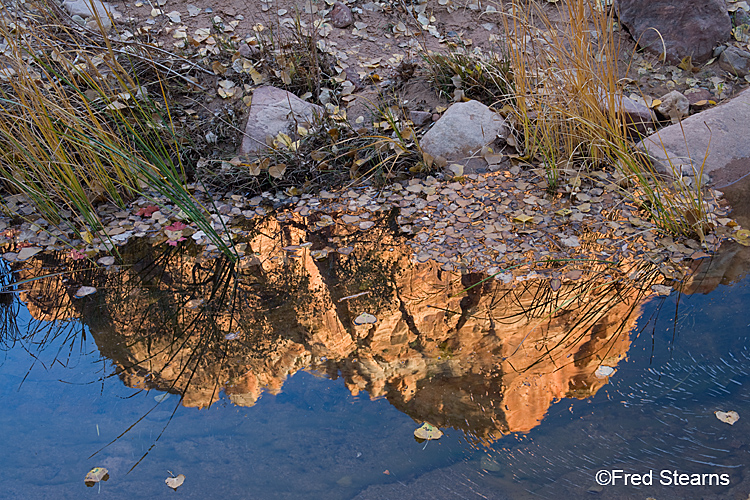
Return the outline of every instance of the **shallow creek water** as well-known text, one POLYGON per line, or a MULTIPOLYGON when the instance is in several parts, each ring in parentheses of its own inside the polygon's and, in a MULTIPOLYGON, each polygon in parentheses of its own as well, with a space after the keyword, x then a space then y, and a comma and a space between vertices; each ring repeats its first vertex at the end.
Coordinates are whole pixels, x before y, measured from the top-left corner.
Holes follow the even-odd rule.
POLYGON ((140 240, 122 248, 122 263, 103 270, 64 254, 45 254, 3 269, 4 279, 16 291, 4 295, 0 382, 1 484, 4 498, 173 498, 164 480, 172 474, 187 477, 176 493, 185 498, 331 499, 574 498, 748 498, 750 487, 746 470, 750 416, 750 353, 748 349, 750 282, 744 275, 747 249, 735 246, 702 263, 698 275, 667 297, 656 297, 649 286, 662 276, 646 262, 623 262, 618 268, 589 262, 563 268, 553 263, 528 280, 501 280, 478 273, 449 273, 433 262, 414 262, 411 251, 386 227, 351 238, 345 251, 313 258, 310 250, 324 246, 321 235, 291 224, 261 228, 249 244, 257 254, 236 268, 223 259, 202 259, 188 245, 152 247, 140 240), (597 485, 597 472, 641 474, 650 485, 597 485), (439 440, 417 441, 413 431, 426 421, 445 432, 439 440), (88 489, 83 478, 92 467, 107 467, 110 478, 88 489), (676 471, 705 484, 680 486, 662 484, 676 471), (741 416, 733 426, 720 421, 714 412, 732 410, 741 416), (77 299, 73 295, 82 285, 97 287, 93 294, 77 299))

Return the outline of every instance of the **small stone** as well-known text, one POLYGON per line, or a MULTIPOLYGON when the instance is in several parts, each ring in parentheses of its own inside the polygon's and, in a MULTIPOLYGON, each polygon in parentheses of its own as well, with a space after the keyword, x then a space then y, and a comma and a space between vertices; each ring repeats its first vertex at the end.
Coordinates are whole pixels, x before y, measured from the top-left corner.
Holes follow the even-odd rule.
POLYGON ((750 74, 750 52, 731 46, 722 52, 719 58, 720 67, 726 71, 738 77, 743 77, 750 74))
POLYGON ((740 26, 746 24, 750 25, 750 14, 741 8, 738 8, 734 13, 734 26, 740 26))
POLYGON ((621 113, 625 118, 627 124, 633 127, 642 134, 647 133, 650 128, 653 128, 654 122, 654 113, 644 104, 640 103, 619 94, 615 94, 612 98, 604 89, 600 89, 601 107, 607 110, 613 101, 616 112, 621 113))
POLYGON ((259 48, 255 46, 251 46, 245 42, 239 44, 238 51, 241 56, 247 59, 251 58, 252 56, 256 55, 260 52, 259 48))
POLYGON ((657 110, 663 116, 670 118, 673 124, 678 122, 689 115, 690 102, 687 97, 675 90, 661 97, 662 102, 658 105, 657 110))
POLYGON ((422 126, 431 121, 433 116, 432 113, 424 111, 418 111, 414 110, 409 112, 409 117, 412 122, 417 126, 422 126))
POLYGON ((684 95, 688 100, 691 106, 695 106, 697 102, 712 100, 712 94, 706 89, 698 87, 685 90, 684 95))
MULTIPOLYGON (((77 16, 85 20, 94 18, 98 16, 104 28, 108 31, 112 26, 111 19, 119 19, 123 16, 113 6, 105 2, 98 0, 91 2, 84 0, 64 0, 63 7, 72 17, 77 16)), ((75 22, 79 22, 77 18, 75 22)))
POLYGON ((347 6, 340 2, 336 2, 330 14, 332 23, 334 27, 339 28, 345 28, 349 26, 353 23, 353 15, 351 9, 347 6))

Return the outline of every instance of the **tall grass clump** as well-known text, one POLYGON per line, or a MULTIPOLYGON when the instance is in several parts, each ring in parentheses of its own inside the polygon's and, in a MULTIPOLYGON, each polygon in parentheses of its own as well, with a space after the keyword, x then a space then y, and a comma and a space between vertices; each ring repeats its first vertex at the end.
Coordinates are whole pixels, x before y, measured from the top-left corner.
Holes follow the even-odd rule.
POLYGON ((688 186, 675 171, 671 179, 657 174, 652 164, 634 150, 632 139, 635 133, 625 114, 620 112, 622 99, 618 63, 622 48, 615 36, 614 10, 601 7, 601 1, 569 0, 562 5, 543 7, 534 1, 514 2, 504 6, 508 56, 513 76, 515 98, 510 110, 510 117, 519 134, 517 147, 527 159, 534 159, 544 165, 550 190, 556 190, 560 184, 561 173, 585 175, 588 171, 606 166, 613 166, 626 178, 631 187, 627 193, 655 222, 661 229, 673 234, 702 237, 707 219, 700 183, 688 186), (563 16, 567 22, 556 24, 550 21, 544 8, 564 9, 563 16))
POLYGON ((513 91, 511 68, 508 58, 502 53, 479 54, 474 52, 470 52, 464 47, 454 47, 447 53, 439 53, 424 51, 422 57, 428 69, 432 83, 439 93, 449 99, 456 99, 462 97, 477 100, 491 106, 496 106, 504 104, 507 98, 513 91))
POLYGON ((98 232, 103 228, 95 207, 99 202, 111 202, 122 208, 134 196, 154 191, 164 196, 181 209, 228 256, 234 255, 212 226, 206 210, 185 188, 186 174, 180 152, 180 142, 170 111, 165 80, 159 77, 158 64, 142 46, 132 45, 125 50, 113 48, 106 36, 96 39, 66 27, 50 14, 48 18, 25 17, 24 23, 12 23, 0 18, 0 37, 5 38, 9 63, 0 76, 0 178, 6 189, 27 195, 44 218, 81 234, 98 232), (141 81, 139 75, 156 75, 152 81, 141 81))

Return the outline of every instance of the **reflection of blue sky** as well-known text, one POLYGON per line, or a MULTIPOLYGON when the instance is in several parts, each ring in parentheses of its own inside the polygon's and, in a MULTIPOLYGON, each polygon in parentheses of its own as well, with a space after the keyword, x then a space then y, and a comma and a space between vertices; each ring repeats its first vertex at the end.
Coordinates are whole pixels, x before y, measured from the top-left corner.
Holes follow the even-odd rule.
MULTIPOLYGON (((743 306, 749 299, 747 279, 732 287, 721 287, 707 296, 681 296, 677 326, 673 322, 677 295, 647 303, 627 359, 619 364, 609 384, 587 401, 567 400, 554 404, 544 422, 527 435, 505 437, 484 452, 470 444, 458 432, 448 430, 445 437, 424 447, 411 437, 416 424, 385 401, 352 396, 339 378, 336 382, 301 371, 287 380, 280 395, 264 395, 253 408, 235 407, 226 397, 206 411, 179 407, 173 420, 147 458, 129 476, 124 474, 156 440, 179 400, 172 394, 125 436, 90 460, 89 456, 147 413, 156 403, 157 392, 140 393, 123 385, 113 373, 113 365, 100 359, 90 334, 82 335, 79 322, 69 322, 73 342, 59 338, 47 344, 40 354, 27 342, 22 344, 40 358, 36 363, 20 343, 4 353, 0 373, 0 418, 2 486, 8 498, 79 498, 84 492, 83 476, 95 465, 110 468, 110 481, 101 485, 108 498, 161 498, 173 493, 163 483, 169 471, 188 477, 178 493, 187 498, 351 498, 367 486, 383 495, 406 494, 414 488, 443 488, 439 479, 451 477, 456 493, 474 499, 472 490, 491 498, 504 498, 504 487, 535 490, 544 499, 566 492, 579 495, 592 485, 590 471, 612 464, 646 468, 667 466, 697 472, 713 472, 716 466, 734 467, 744 460, 750 415, 748 322, 743 306), (742 418, 734 427, 717 421, 714 410, 737 410, 742 418), (486 452, 499 463, 501 471, 482 472, 480 459, 486 452)), ((22 306, 18 325, 23 330, 31 318, 22 306)), ((637 492, 644 497, 652 493, 648 489, 637 492)))

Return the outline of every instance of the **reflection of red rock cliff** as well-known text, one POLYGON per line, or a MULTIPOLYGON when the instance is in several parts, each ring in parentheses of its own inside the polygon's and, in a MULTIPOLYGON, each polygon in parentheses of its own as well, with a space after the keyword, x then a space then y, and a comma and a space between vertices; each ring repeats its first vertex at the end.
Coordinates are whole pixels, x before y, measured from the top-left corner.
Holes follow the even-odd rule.
POLYGON ((567 397, 585 397, 593 394, 605 383, 593 374, 601 364, 614 366, 625 356, 630 343, 628 334, 637 317, 637 291, 615 290, 609 287, 572 301, 564 308, 565 301, 576 298, 583 283, 569 282, 549 298, 556 301, 541 310, 531 312, 549 282, 526 283, 523 290, 514 290, 491 281, 471 290, 468 295, 450 296, 479 280, 469 275, 457 282, 450 282, 456 277, 440 272, 435 264, 427 264, 405 272, 397 288, 403 308, 389 314, 377 313, 383 320, 366 332, 360 332, 366 343, 357 351, 357 361, 347 362, 341 370, 352 393, 365 390, 373 397, 385 396, 395 405, 419 420, 466 429, 490 440, 508 432, 528 431, 540 422, 552 402, 567 397), (548 315, 559 306, 551 322, 548 315), (584 305, 585 301, 596 305, 593 309, 584 305), (417 290, 428 286, 432 290, 417 290))
MULTIPOLYGON (((205 407, 216 401, 222 389, 237 405, 254 405, 264 390, 277 394, 288 376, 302 369, 315 369, 343 379, 353 393, 366 391, 373 397, 384 397, 417 420, 465 429, 483 439, 493 440, 508 432, 528 431, 539 423, 553 401, 568 397, 583 397, 593 394, 605 383, 593 374, 602 363, 613 366, 626 355, 637 310, 637 291, 582 281, 564 281, 555 293, 546 279, 505 285, 492 279, 463 292, 466 287, 479 283, 480 275, 444 273, 435 263, 410 264, 411 251, 384 229, 356 235, 351 256, 333 254, 324 260, 313 260, 309 249, 299 249, 296 255, 281 248, 322 237, 271 219, 248 244, 261 264, 245 268, 237 286, 237 299, 214 300, 219 309, 207 315, 206 310, 185 308, 185 302, 199 297, 209 302, 211 269, 184 255, 159 268, 158 279, 142 277, 149 265, 142 264, 107 279, 95 309, 83 311, 83 320, 88 324, 103 354, 116 362, 122 379, 131 387, 157 388, 183 394, 185 406, 205 407), (377 324, 355 326, 352 319, 362 312, 370 312, 378 318, 377 324), (338 300, 362 291, 371 293, 357 298, 338 300)), ((330 227, 320 247, 332 238, 347 239, 341 228, 330 227)), ((235 281, 230 280, 226 289, 234 290, 235 281)))
MULTIPOLYGON (((18 298, 25 303, 32 317, 41 321, 62 321, 77 318, 78 314, 73 305, 70 294, 72 293, 63 282, 61 277, 46 279, 37 279, 28 282, 21 286, 22 290, 18 298)), ((18 281, 22 281, 37 278, 49 273, 46 262, 41 258, 36 258, 23 263, 22 267, 18 271, 18 281)), ((62 268, 73 265, 72 260, 62 257, 63 263, 62 268)))

